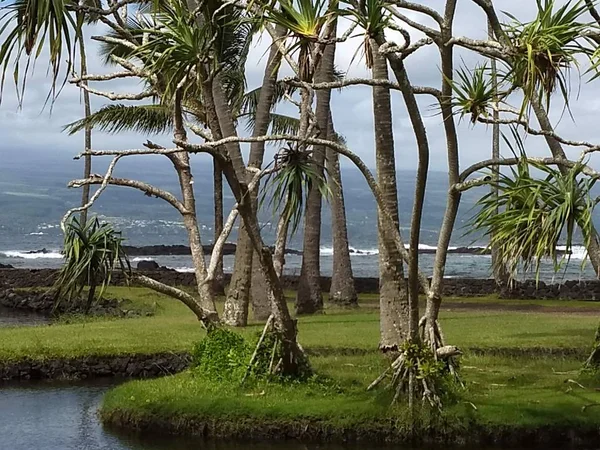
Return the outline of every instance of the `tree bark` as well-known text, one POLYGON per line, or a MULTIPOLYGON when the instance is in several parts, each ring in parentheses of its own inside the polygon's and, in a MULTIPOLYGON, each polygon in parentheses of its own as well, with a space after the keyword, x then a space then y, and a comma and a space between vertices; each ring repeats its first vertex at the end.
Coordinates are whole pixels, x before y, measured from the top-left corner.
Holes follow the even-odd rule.
MULTIPOLYGON (((213 159, 213 180, 214 216, 214 238, 213 242, 216 242, 218 238, 222 233, 224 224, 223 219, 223 182, 221 170, 219 163, 216 159, 213 159)), ((213 282, 213 290, 216 295, 224 295, 224 279, 223 256, 224 255, 220 254, 215 275, 213 282)))
MULTIPOLYGON (((185 208, 185 212, 183 218, 184 225, 188 233, 189 242, 192 259, 194 266, 197 288, 198 293, 200 297, 200 304, 201 308, 210 312, 217 316, 214 300, 212 286, 206 283, 207 273, 206 265, 196 213, 196 209, 193 177, 191 171, 189 152, 183 151, 178 153, 174 153, 168 156, 176 170, 179 179, 182 196, 182 202, 185 208)), ((181 109, 181 92, 177 90, 174 106, 174 135, 175 139, 185 141, 187 140, 187 135, 183 123, 183 117, 181 109)))
MULTIPOLYGON (((83 31, 80 27, 77 31, 79 41, 80 63, 80 70, 82 79, 87 75, 87 59, 83 31)), ((92 148, 92 125, 86 124, 84 131, 84 150, 86 151, 92 148)), ((91 108, 90 95, 87 89, 82 89, 82 92, 84 104, 84 115, 86 119, 91 115, 91 108)), ((92 155, 84 155, 84 167, 83 178, 85 179, 90 177, 92 170, 92 155)), ((90 199, 90 185, 88 184, 83 186, 82 191, 82 197, 81 206, 86 205, 90 199)), ((80 215, 80 223, 83 225, 87 223, 88 217, 88 209, 84 209, 80 215)), ((83 85, 87 87, 88 83, 86 80, 82 80, 83 85)))
MULTIPOLYGON (((378 222, 380 289, 380 349, 385 352, 397 350, 407 336, 409 308, 402 259, 379 217, 378 222)), ((392 120, 391 101, 389 88, 383 87, 373 87, 373 102, 374 124, 376 151, 377 180, 381 190, 386 209, 394 221, 396 227, 399 228, 399 219, 395 159, 395 152, 392 120)), ((379 46, 375 40, 371 39, 372 54, 373 60, 372 75, 373 79, 389 79, 388 67, 386 58, 379 54, 379 46)), ((378 209, 378 215, 383 214, 378 209)))
MULTIPOLYGON (((260 270, 253 269, 253 258, 254 250, 244 224, 240 225, 235 257, 234 269, 228 291, 226 306, 235 304, 246 305, 241 308, 233 308, 238 310, 243 309, 247 310, 250 299, 252 297, 254 319, 259 320, 267 319, 268 315, 263 319, 264 313, 270 309, 268 302, 268 293, 262 289, 266 286, 260 282, 260 270), (258 285, 252 290, 252 278, 257 278, 258 285)), ((273 103, 278 72, 281 60, 281 56, 276 44, 272 42, 257 104, 253 136, 261 136, 267 134, 270 123, 270 115, 273 103)), ((254 168, 261 168, 264 158, 265 142, 257 142, 251 144, 248 166, 254 168)), ((253 208, 258 208, 257 197, 259 186, 251 194, 253 208)), ((277 36, 283 35, 283 30, 277 28, 277 36)), ((233 324, 237 320, 232 320, 233 324)))
MULTIPOLYGON (((494 279, 497 285, 501 290, 507 287, 509 278, 506 266, 502 261, 502 256, 501 251, 496 245, 491 248, 492 267, 494 279)), ((492 127, 492 159, 500 159, 500 123, 494 123, 492 127)), ((491 57, 491 73, 494 92, 494 103, 498 107, 498 90, 497 67, 497 63, 495 59, 491 57)), ((498 199, 498 187, 496 184, 499 179, 499 166, 493 166, 492 169, 493 184, 491 188, 494 198, 498 199)), ((494 39, 494 32, 491 24, 488 20, 488 32, 490 39, 494 39)), ((493 112, 493 117, 494 121, 498 121, 501 117, 499 112, 496 108, 493 112)), ((498 206, 495 211, 498 213, 498 206)))
POLYGON ((442 96, 440 100, 440 105, 446 140, 448 164, 448 174, 449 188, 446 207, 438 241, 432 276, 430 291, 428 296, 425 314, 425 335, 435 349, 440 343, 440 339, 432 340, 432 336, 441 336, 437 329, 437 321, 442 300, 442 289, 449 244, 455 224, 461 198, 461 193, 450 188, 460 181, 459 164, 458 139, 452 108, 452 83, 454 71, 453 66, 453 46, 446 43, 452 39, 452 26, 456 8, 456 0, 447 0, 444 16, 444 25, 442 29, 442 39, 438 46, 441 59, 442 81, 442 96))
MULTIPOLYGON (((389 53, 387 57, 400 87, 416 140, 418 153, 418 160, 413 207, 411 218, 408 281, 409 312, 408 327, 408 334, 413 343, 419 340, 418 328, 419 320, 419 290, 420 285, 419 272, 419 255, 418 248, 420 240, 420 233, 429 165, 429 145, 426 130, 414 92, 403 62, 395 53, 389 53)), ((376 38, 378 45, 383 45, 385 39, 381 32, 376 38)))
MULTIPOLYGON (((592 224, 593 232, 587 248, 589 258, 596 273, 600 278, 600 244, 598 240, 598 234, 594 226, 592 224)), ((554 132, 554 129, 549 119, 546 111, 537 98, 531 98, 530 102, 538 120, 541 130, 549 132, 554 132)), ((545 139, 554 158, 563 159, 568 159, 560 142, 546 134, 545 139)), ((566 174, 569 170, 566 166, 559 165, 558 167, 562 174, 566 174)))
MULTIPOLYGON (((296 300, 296 310, 298 314, 312 314, 323 310, 323 299, 320 281, 320 258, 322 201, 320 189, 313 183, 309 187, 306 203, 304 222, 303 256, 296 300)), ((329 128, 331 93, 331 89, 317 91, 316 121, 322 136, 327 136, 329 128)), ((333 76, 335 56, 335 44, 330 44, 325 47, 321 61, 315 75, 315 82, 326 82, 333 81, 333 76)), ((324 168, 326 148, 322 146, 314 146, 312 160, 315 171, 320 177, 324 177, 324 168)), ((331 36, 335 36, 336 27, 332 26, 331 36)))
MULTIPOLYGON (((350 256, 344 195, 338 153, 329 148, 326 152, 326 160, 331 196, 330 202, 331 206, 333 244, 333 265, 329 301, 336 304, 346 306, 358 306, 358 299, 354 282, 350 256)), ((332 117, 329 116, 328 137, 331 140, 335 138, 335 131, 332 117)))

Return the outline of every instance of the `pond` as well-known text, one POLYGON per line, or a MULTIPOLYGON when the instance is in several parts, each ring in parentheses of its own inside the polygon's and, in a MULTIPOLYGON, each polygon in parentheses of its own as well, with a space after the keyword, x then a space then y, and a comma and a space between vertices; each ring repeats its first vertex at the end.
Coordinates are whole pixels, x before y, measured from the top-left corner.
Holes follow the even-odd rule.
MULTIPOLYGON (((294 441, 275 443, 247 443, 218 441, 208 441, 197 438, 180 438, 172 436, 159 437, 155 435, 140 436, 115 433, 103 428, 98 419, 97 411, 103 395, 114 383, 110 381, 80 383, 26 382, 0 385, 0 449, 13 450, 31 450, 35 449, 56 450, 188 450, 196 449, 209 450, 352 450, 366 449, 377 450, 376 447, 361 445, 332 445, 304 444, 294 441)), ((418 450, 407 446, 396 445, 384 449, 418 450)))

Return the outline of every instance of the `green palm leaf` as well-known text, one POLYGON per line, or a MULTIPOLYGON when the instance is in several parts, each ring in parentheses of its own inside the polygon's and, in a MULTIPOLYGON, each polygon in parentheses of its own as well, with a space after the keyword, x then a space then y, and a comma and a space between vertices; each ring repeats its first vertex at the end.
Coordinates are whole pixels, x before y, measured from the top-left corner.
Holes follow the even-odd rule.
POLYGON ((161 104, 157 105, 131 105, 116 104, 105 106, 90 115, 89 117, 78 120, 67 125, 63 128, 71 135, 82 130, 89 126, 96 128, 102 131, 115 134, 124 131, 133 131, 145 134, 158 134, 168 132, 172 127, 172 114, 170 109, 161 104))

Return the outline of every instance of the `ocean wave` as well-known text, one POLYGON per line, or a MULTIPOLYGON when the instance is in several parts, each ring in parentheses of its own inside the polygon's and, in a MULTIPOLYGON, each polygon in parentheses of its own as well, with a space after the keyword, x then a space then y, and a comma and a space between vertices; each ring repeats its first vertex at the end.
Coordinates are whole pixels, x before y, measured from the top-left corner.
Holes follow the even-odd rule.
MULTIPOLYGON (((583 246, 572 246, 571 249, 570 259, 573 260, 583 260, 587 258, 587 249, 583 246)), ((557 250, 562 251, 566 251, 566 246, 557 246, 557 250)))
POLYGON ((62 259, 63 255, 58 251, 51 251, 44 253, 42 252, 30 253, 26 251, 19 251, 15 250, 13 251, 4 251, 0 252, 3 255, 8 258, 31 259, 62 259))
POLYGON ((29 233, 29 235, 44 235, 47 233, 41 232, 33 232, 29 233))
POLYGON ((149 261, 153 261, 156 260, 152 257, 136 257, 132 259, 131 262, 149 261))

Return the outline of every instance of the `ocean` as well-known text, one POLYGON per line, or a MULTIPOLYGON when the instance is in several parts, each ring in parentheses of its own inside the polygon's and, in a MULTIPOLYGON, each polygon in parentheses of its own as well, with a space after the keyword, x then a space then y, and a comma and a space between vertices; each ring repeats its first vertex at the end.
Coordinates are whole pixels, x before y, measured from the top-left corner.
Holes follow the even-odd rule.
MULTIPOLYGON (((62 239, 59 223, 63 213, 80 202, 80 190, 65 187, 68 181, 79 176, 80 163, 72 162, 68 156, 59 154, 31 155, 26 153, 17 158, 4 158, 0 165, 0 263, 26 268, 60 267, 62 239), (46 248, 47 253, 26 253, 46 248)), ((122 232, 127 244, 136 246, 186 244, 187 238, 178 213, 163 201, 148 197, 135 190, 113 186, 105 190, 92 212, 122 232)), ((376 277, 378 273, 376 207, 366 183, 359 172, 350 167, 342 167, 353 272, 356 277, 376 277)), ((447 178, 445 173, 431 172, 429 178, 421 231, 421 248, 432 248, 436 245, 446 199, 447 178)), ((175 173, 164 158, 149 157, 122 161, 114 176, 131 177, 149 182, 177 193, 177 182, 175 173)), ((212 212, 212 164, 205 158, 196 156, 193 162, 198 215, 201 223, 203 243, 207 244, 213 241, 212 212)), ((486 193, 485 188, 478 188, 464 194, 451 245, 455 247, 484 247, 486 243, 480 236, 469 234, 468 224, 478 198, 486 193)), ((486 278, 491 277, 491 256, 479 254, 450 254, 444 276, 486 278)), ((541 278, 547 281, 595 278, 590 264, 586 264, 584 248, 576 247, 565 269, 556 275, 550 263, 543 264, 541 278)), ((410 171, 398 171, 401 231, 407 241, 415 174, 410 171)), ((331 225, 329 206, 324 202, 321 253, 321 270, 323 275, 330 275, 332 270, 331 225)), ((191 258, 186 256, 152 256, 158 264, 182 271, 191 271, 191 258)), ((277 218, 265 207, 259 213, 265 239, 269 243, 273 242, 277 218)), ((285 271, 292 275, 300 272, 301 256, 287 254, 285 271)), ((424 273, 431 274, 434 254, 422 254, 419 262, 424 273)), ((289 248, 302 249, 301 230, 290 239, 289 248)), ((224 261, 225 271, 233 268, 233 256, 225 256, 224 261)), ((226 209, 234 203, 230 192, 225 192, 224 198, 226 209)), ((103 173, 105 166, 96 166, 94 172, 103 173)), ((235 243, 236 229, 228 240, 235 243)), ((135 264, 140 258, 132 258, 135 264)))

